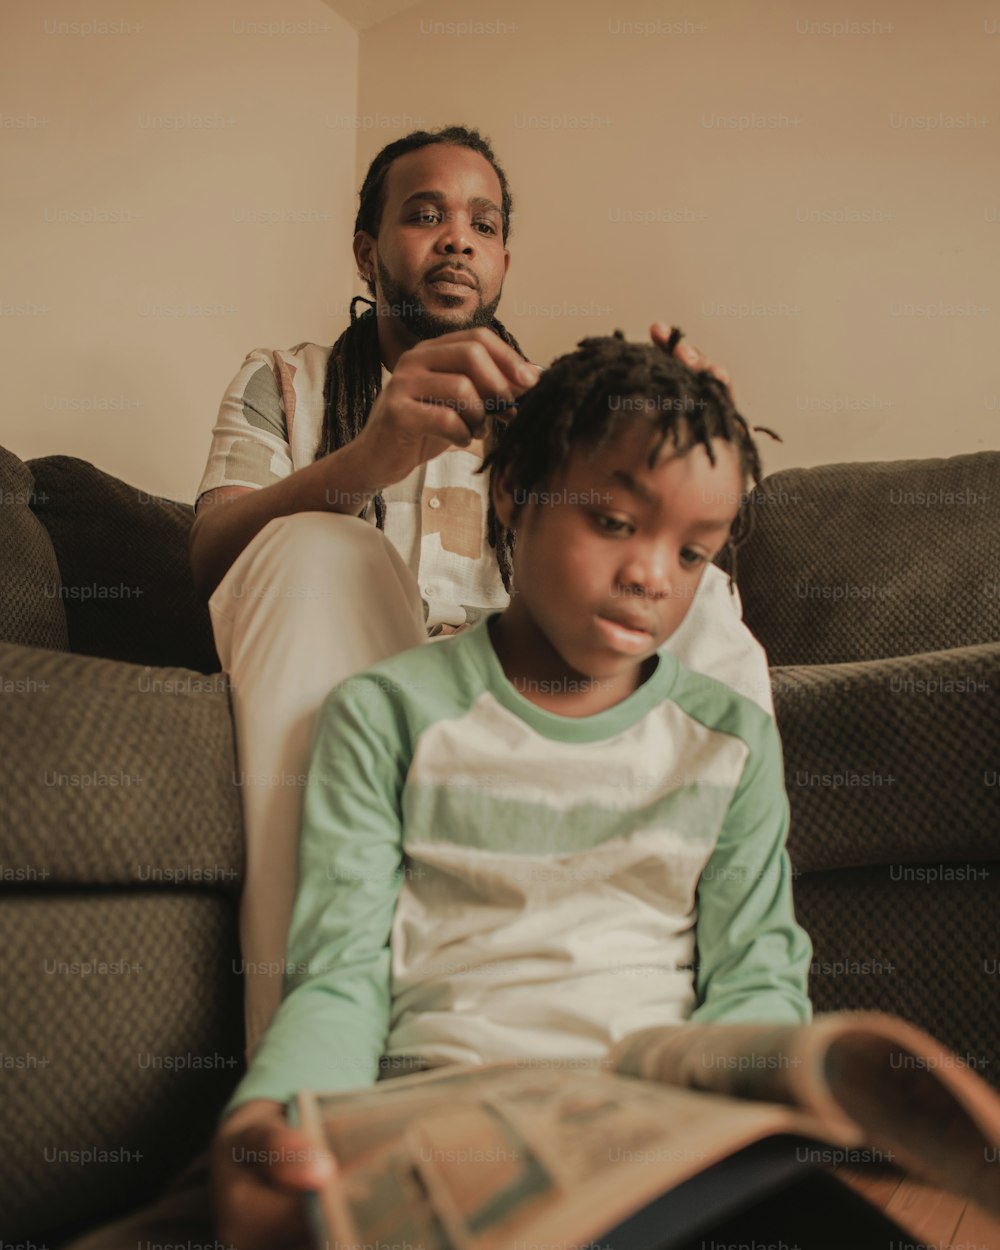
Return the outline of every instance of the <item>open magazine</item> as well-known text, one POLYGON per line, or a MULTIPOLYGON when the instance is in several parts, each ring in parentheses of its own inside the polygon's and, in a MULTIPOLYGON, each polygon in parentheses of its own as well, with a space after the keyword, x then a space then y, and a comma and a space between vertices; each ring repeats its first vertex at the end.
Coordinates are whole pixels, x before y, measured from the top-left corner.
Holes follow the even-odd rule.
MULTIPOLYGON (((627 1250, 674 1246, 768 1194, 781 1193, 782 1219, 795 1207, 788 1196, 806 1178, 838 1162, 885 1162, 955 1192, 1000 1216, 1000 1096, 933 1038, 900 1020, 878 1013, 845 1012, 819 1016, 810 1025, 680 1025, 645 1029, 621 1040, 603 1061, 520 1060, 488 1065, 454 1065, 393 1079, 358 1093, 299 1093, 293 1111, 300 1125, 339 1160, 338 1176, 318 1196, 313 1210, 318 1246, 334 1248, 404 1246, 416 1250, 571 1250, 586 1246, 627 1250)), ((858 1198, 845 1187, 828 1205, 847 1220, 858 1198)), ((815 1213, 821 1200, 806 1185, 799 1199, 815 1213)), ((884 1218, 866 1210, 865 1217, 894 1230, 884 1218)), ((887 1244, 884 1231, 869 1244, 887 1244)))

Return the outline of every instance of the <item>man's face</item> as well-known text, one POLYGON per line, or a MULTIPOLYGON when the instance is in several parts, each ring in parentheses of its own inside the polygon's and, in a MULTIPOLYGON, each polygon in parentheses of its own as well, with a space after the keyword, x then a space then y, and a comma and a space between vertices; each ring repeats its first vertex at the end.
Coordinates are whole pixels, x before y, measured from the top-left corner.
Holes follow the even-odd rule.
MULTIPOLYGON (((515 524, 514 597, 503 619, 503 635, 520 653, 546 655, 552 677, 587 676, 623 697, 636 685, 641 665, 672 635, 687 614, 708 563, 724 545, 739 507, 743 481, 738 452, 727 442, 713 439, 714 467, 700 444, 678 456, 670 439, 664 442, 654 469, 647 468, 655 433, 646 419, 626 417, 595 460, 587 461, 587 448, 575 447, 567 468, 526 503, 515 524)), ((492 484, 499 517, 509 527, 515 496, 505 483, 492 484)))
POLYGON ((487 160, 468 148, 436 143, 396 159, 386 172, 385 201, 377 239, 361 231, 355 238, 355 253, 361 272, 375 274, 378 313, 398 318, 416 340, 490 323, 498 305, 510 256, 502 241, 501 190, 497 175, 487 160))

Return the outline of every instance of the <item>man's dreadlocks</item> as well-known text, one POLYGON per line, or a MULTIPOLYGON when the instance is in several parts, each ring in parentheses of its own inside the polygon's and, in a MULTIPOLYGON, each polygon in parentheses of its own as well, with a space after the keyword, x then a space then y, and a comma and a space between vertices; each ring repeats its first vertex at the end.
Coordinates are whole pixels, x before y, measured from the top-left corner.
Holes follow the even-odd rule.
MULTIPOLYGON (((331 349, 324 386, 324 414, 322 432, 316 452, 316 459, 350 443, 362 430, 381 387, 381 364, 374 302, 356 295, 350 304, 350 324, 331 349), (358 317, 355 306, 360 301, 370 307, 358 317)), ((360 203, 354 227, 377 237, 385 202, 385 183, 389 166, 402 155, 433 144, 448 144, 469 148, 487 159, 497 175, 501 189, 502 239, 507 242, 513 203, 505 174, 487 141, 478 131, 454 125, 434 132, 418 130, 389 144, 378 153, 370 165, 359 194, 360 203)), ((524 357, 518 342, 494 316, 488 325, 501 339, 524 357)), ((384 529, 387 503, 380 494, 374 497, 376 527, 384 529)), ((485 452, 493 450, 499 436, 498 423, 489 421, 485 452)), ((488 522, 491 531, 498 525, 491 500, 488 522)), ((376 295, 375 283, 369 278, 366 284, 371 295, 376 295)))
MULTIPOLYGON (((514 520, 532 493, 542 488, 567 467, 573 447, 582 443, 593 459, 610 440, 622 415, 642 416, 657 426, 659 435, 651 449, 648 464, 652 469, 664 441, 669 437, 681 454, 700 443, 714 466, 713 438, 733 444, 738 452, 743 477, 759 487, 762 478, 759 454, 746 419, 737 411, 724 384, 707 371, 690 369, 671 355, 683 332, 675 328, 666 346, 627 342, 619 329, 610 337, 590 337, 579 342, 577 351, 562 356, 543 372, 536 385, 518 399, 517 412, 478 472, 507 473, 515 497, 514 520)), ((491 506, 488 536, 496 551, 504 587, 511 592, 514 534, 500 523, 491 506)), ((735 520, 726 545, 731 593, 736 569, 735 549, 749 534, 752 514, 744 505, 735 520)), ((772 430, 755 427, 778 439, 772 430)))

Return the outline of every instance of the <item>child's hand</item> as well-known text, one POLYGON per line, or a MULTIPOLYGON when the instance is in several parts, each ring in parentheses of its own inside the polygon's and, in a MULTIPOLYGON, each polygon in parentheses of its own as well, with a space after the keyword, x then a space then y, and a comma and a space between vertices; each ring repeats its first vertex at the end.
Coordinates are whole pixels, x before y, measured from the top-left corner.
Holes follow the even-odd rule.
POLYGON ((223 1244, 236 1250, 304 1250, 314 1244, 305 1211, 304 1194, 319 1187, 335 1172, 335 1162, 328 1153, 318 1151, 304 1133, 287 1125, 281 1103, 257 1099, 238 1108, 218 1128, 211 1150, 212 1184, 217 1236, 223 1244))
MULTIPOLYGON (((683 363, 696 370, 707 370, 727 387, 730 397, 734 403, 729 373, 723 368, 714 366, 706 360, 702 353, 685 340, 681 340, 674 349, 673 354, 683 363)), ((650 327, 650 335, 653 341, 662 347, 666 347, 671 333, 671 327, 658 321, 650 327)))

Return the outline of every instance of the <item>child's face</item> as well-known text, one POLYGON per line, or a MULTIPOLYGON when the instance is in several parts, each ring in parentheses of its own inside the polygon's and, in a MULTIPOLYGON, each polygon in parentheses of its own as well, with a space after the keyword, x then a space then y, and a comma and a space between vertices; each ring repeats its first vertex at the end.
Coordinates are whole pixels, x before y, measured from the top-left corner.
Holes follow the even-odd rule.
MULTIPOLYGON (((611 440, 592 461, 587 459, 587 448, 575 447, 566 470, 526 501, 517 521, 512 604, 504 615, 504 633, 523 650, 549 656, 554 671, 559 660, 573 672, 623 686, 635 681, 640 667, 680 625, 690 607, 706 566, 725 543, 738 511, 743 480, 738 452, 729 442, 713 440, 714 467, 700 444, 678 456, 669 438, 663 445, 653 470, 647 460, 657 432, 645 418, 622 419, 611 440)), ((494 498, 500 520, 510 527, 516 499, 505 483, 493 483, 494 498)))

